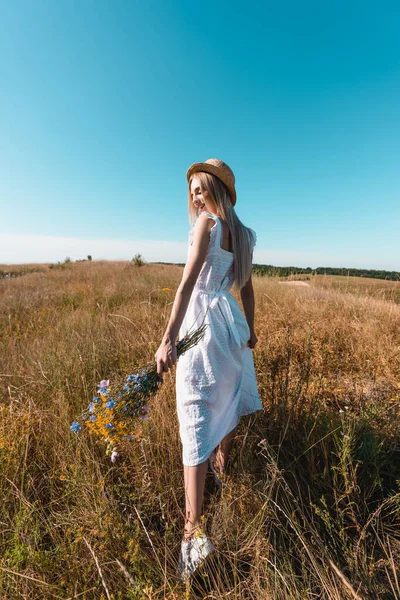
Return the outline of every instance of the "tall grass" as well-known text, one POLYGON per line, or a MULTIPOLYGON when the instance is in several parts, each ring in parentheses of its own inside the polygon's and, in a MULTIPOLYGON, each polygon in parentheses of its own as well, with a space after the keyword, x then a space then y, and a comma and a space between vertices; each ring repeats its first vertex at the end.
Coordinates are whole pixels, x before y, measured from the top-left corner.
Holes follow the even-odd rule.
POLYGON ((204 509, 207 531, 217 548, 187 590, 174 577, 184 522, 183 472, 174 391, 174 372, 169 372, 152 406, 151 418, 143 423, 143 439, 114 465, 93 439, 70 432, 69 424, 93 396, 98 381, 123 376, 154 357, 166 324, 182 267, 86 262, 0 281, 0 359, 1 423, 0 590, 2 599, 175 599, 187 597, 271 600, 326 599, 400 599, 400 335, 400 306, 393 302, 326 286, 307 289, 281 286, 277 280, 255 277, 257 348, 253 351, 264 410, 241 420, 234 442, 225 487, 216 491, 211 474, 207 476, 204 509))

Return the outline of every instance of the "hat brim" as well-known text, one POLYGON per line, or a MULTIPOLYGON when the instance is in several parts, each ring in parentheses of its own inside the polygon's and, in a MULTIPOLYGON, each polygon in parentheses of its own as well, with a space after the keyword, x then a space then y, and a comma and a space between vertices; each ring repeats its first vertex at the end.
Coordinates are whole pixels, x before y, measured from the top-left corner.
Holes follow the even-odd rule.
POLYGON ((220 168, 209 163, 199 162, 191 165, 187 171, 187 180, 189 181, 190 177, 195 173, 200 172, 206 172, 211 174, 217 177, 224 183, 228 190, 230 194, 232 205, 235 205, 236 201, 236 192, 235 188, 232 183, 228 178, 224 176, 225 174, 220 168))

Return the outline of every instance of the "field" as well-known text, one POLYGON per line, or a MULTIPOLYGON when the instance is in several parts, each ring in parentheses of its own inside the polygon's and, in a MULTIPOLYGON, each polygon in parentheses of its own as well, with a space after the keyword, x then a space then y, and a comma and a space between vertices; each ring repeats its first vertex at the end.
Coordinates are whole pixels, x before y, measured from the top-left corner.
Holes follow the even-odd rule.
MULTIPOLYGON (((359 296, 367 296, 378 299, 385 299, 400 304, 400 282, 387 280, 359 277, 355 277, 320 275, 310 276, 309 281, 303 276, 302 280, 307 281, 311 286, 330 290, 338 290, 346 293, 350 293, 359 296)), ((301 276, 292 276, 293 280, 301 280, 301 276)))
POLYGON ((183 270, 180 266, 136 265, 128 262, 87 262, 58 265, 0 281, 0 495, 0 599, 110 599, 119 600, 200 598, 272 600, 400 599, 400 282, 317 276, 300 284, 267 277, 254 277, 257 344, 254 355, 263 411, 242 419, 237 430, 224 489, 216 489, 210 472, 207 476, 204 511, 206 529, 217 550, 187 590, 174 577, 184 522, 183 472, 174 391, 174 372, 169 372, 151 406, 151 418, 143 423, 143 435, 115 465, 105 456, 104 447, 86 434, 70 432, 69 425, 92 398, 99 380, 124 377, 155 356, 183 270))

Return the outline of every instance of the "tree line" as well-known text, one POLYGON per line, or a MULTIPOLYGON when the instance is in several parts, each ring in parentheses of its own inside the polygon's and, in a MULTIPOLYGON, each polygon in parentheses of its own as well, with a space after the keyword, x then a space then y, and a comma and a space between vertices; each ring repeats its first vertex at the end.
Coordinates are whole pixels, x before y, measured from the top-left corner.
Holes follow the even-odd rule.
POLYGON ((344 268, 346 267, 337 268, 333 267, 321 267, 313 268, 309 267, 305 268, 290 266, 284 267, 269 265, 257 264, 253 264, 253 273, 260 275, 288 277, 286 276, 299 274, 310 275, 318 275, 322 274, 331 275, 354 276, 400 281, 400 272, 374 269, 344 268))

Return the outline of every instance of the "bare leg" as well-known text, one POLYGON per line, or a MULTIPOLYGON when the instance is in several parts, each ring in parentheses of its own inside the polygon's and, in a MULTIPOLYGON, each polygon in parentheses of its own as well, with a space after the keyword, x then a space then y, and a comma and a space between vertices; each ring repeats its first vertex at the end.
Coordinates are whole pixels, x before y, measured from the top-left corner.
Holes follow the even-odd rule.
POLYGON ((190 466, 184 465, 184 482, 185 488, 186 510, 185 526, 184 539, 187 540, 196 532, 201 523, 201 518, 205 481, 208 464, 208 460, 196 466, 190 466))
POLYGON ((213 463, 218 473, 224 473, 224 472, 229 455, 231 448, 233 438, 234 439, 236 431, 236 428, 230 432, 226 435, 220 443, 217 450, 215 459, 213 463))
MULTIPOLYGON (((201 524, 201 519, 205 481, 208 465, 208 459, 201 464, 194 466, 190 466, 184 465, 184 481, 185 489, 186 511, 184 535, 184 539, 187 540, 196 532, 201 524)), ((219 444, 214 463, 215 467, 220 473, 224 472, 227 460, 230 452, 232 441, 235 435, 236 428, 228 433, 219 444)))

